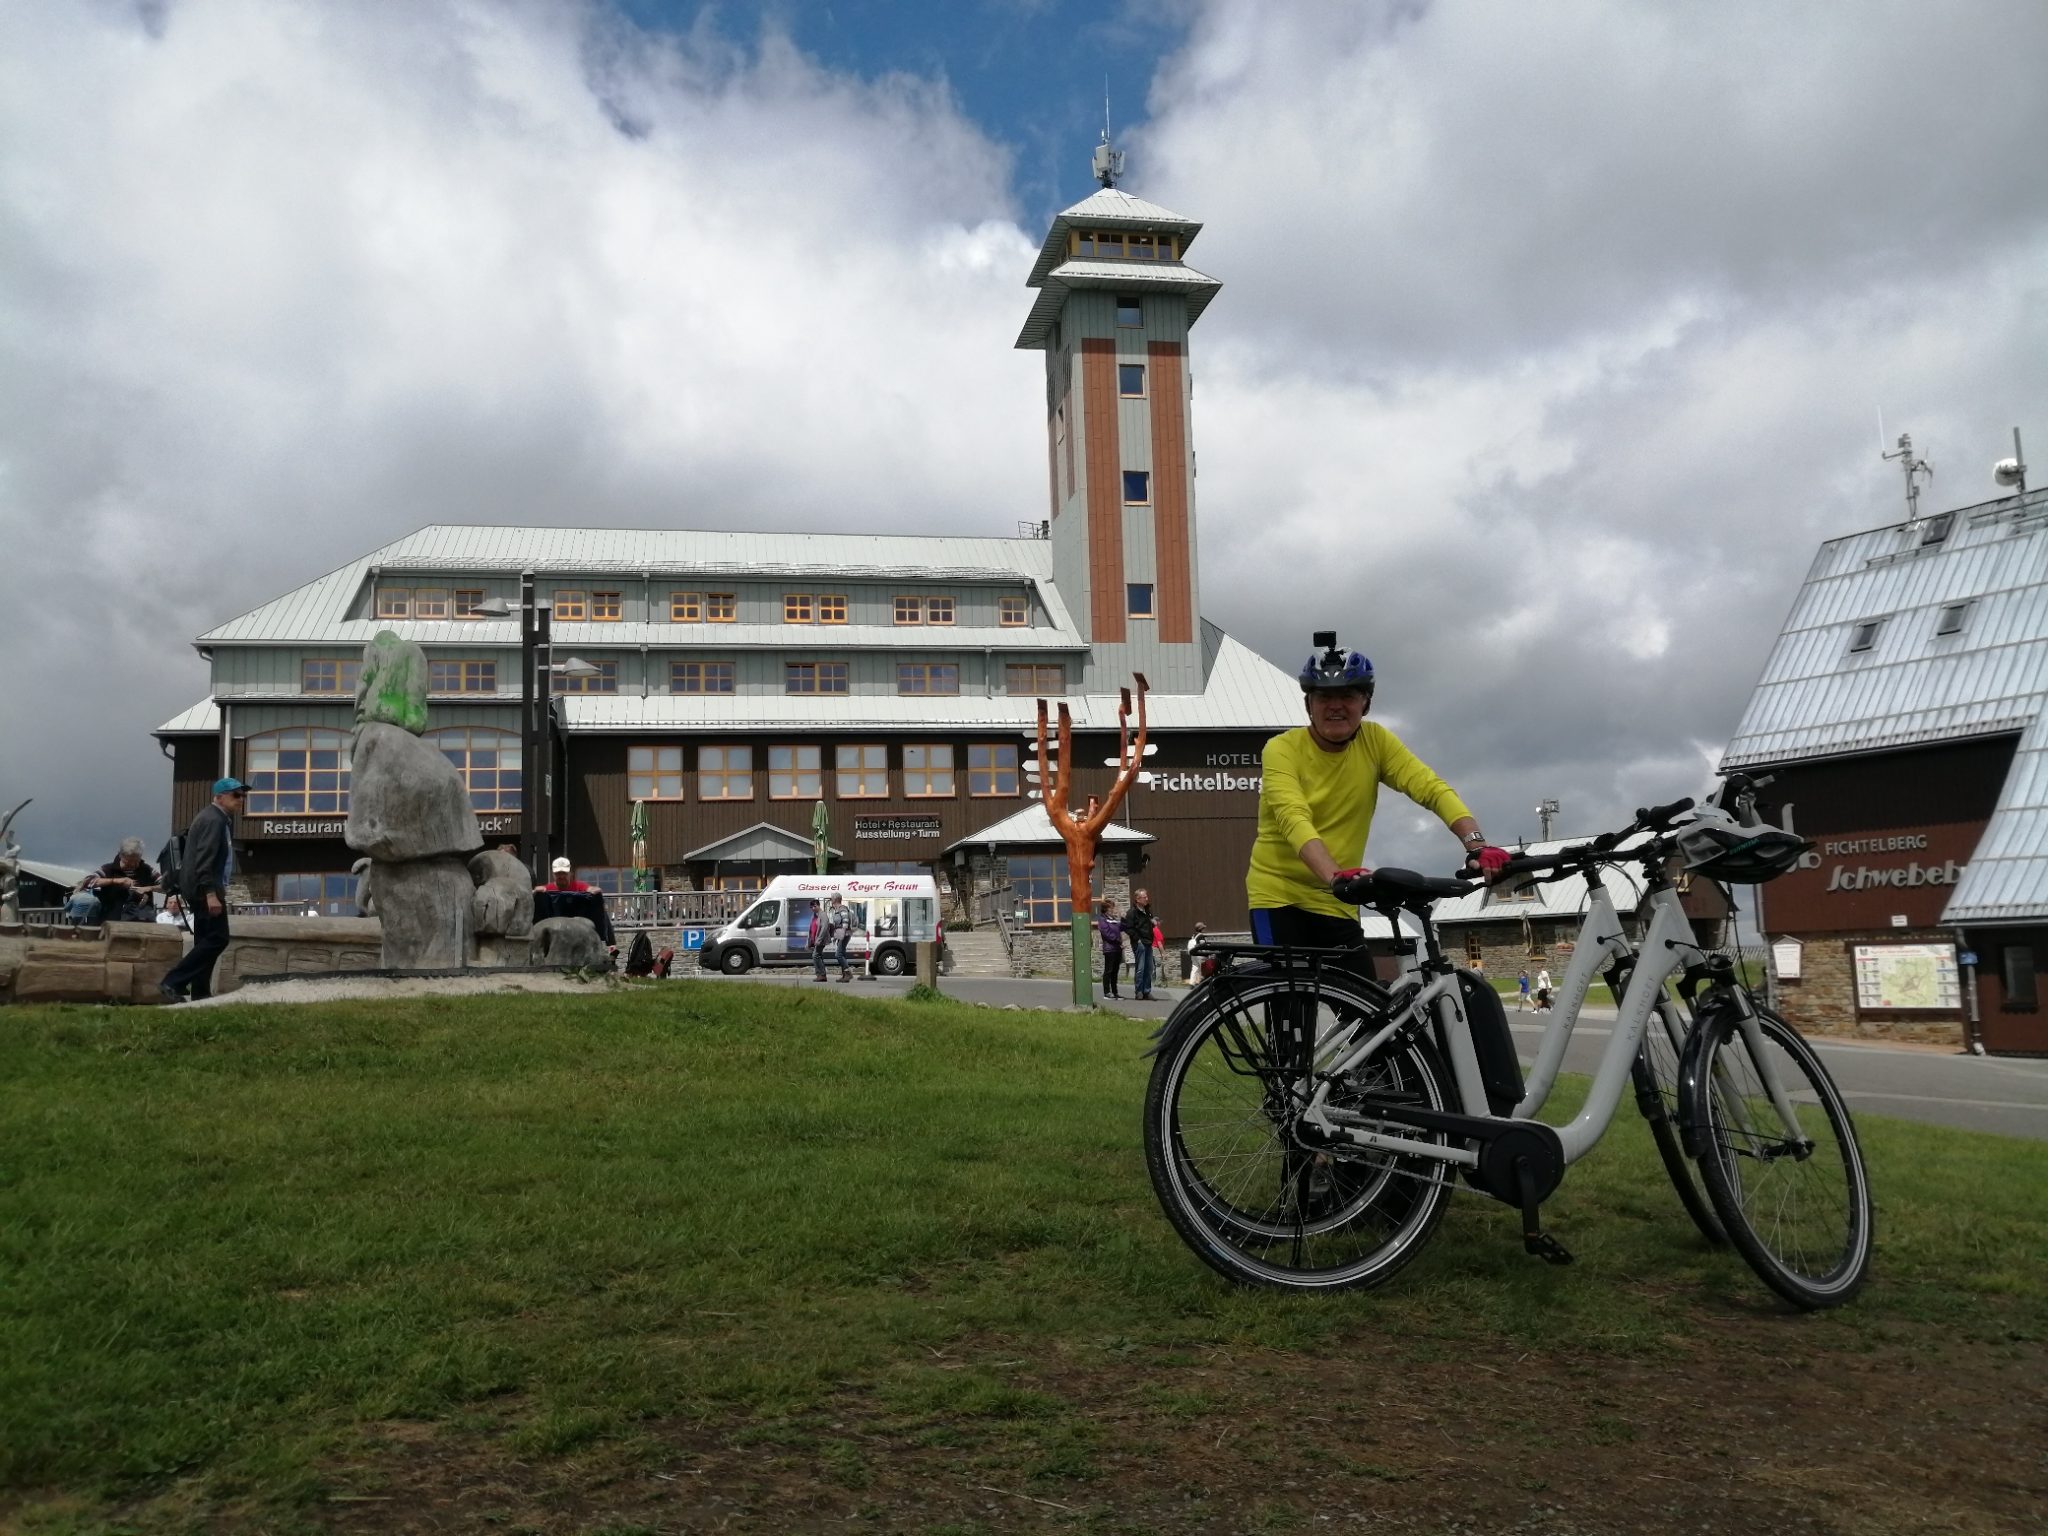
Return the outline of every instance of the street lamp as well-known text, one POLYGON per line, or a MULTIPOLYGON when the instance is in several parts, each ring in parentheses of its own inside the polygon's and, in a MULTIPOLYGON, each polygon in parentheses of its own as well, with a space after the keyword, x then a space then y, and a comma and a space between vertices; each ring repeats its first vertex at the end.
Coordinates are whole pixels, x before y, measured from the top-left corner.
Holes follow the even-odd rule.
POLYGON ((520 572, 520 598, 516 609, 501 598, 484 599, 475 610, 478 616, 496 618, 520 617, 521 661, 522 822, 521 855, 538 886, 549 879, 551 803, 551 679, 557 675, 584 678, 600 675, 601 669, 582 659, 573 657, 556 664, 551 656, 551 605, 535 601, 535 574, 531 569, 520 572))

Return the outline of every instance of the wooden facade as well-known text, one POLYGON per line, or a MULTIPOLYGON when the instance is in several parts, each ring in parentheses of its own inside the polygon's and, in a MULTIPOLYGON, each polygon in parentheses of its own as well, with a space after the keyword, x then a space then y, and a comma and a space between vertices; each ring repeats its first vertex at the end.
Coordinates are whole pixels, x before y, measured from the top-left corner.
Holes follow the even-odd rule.
POLYGON ((1112 339, 1091 337, 1082 340, 1082 401, 1085 414, 1087 483, 1088 557, 1090 640, 1097 643, 1118 643, 1125 638, 1126 615, 1124 581, 1122 458, 1119 443, 1116 344, 1112 339))
POLYGON ((2017 736, 2004 736, 1774 767, 1764 812, 1815 843, 1799 868, 1760 888, 1765 936, 1799 942, 1798 977, 1780 977, 1777 994, 1788 1019, 1806 1029, 1960 1042, 1973 1036, 1994 1052, 2048 1053, 2048 1026, 2039 1000, 2048 993, 2048 930, 2037 926, 1947 928, 1941 915, 1993 812, 2013 759, 2017 736), (1874 1007, 1857 987, 1856 962, 1901 946, 1951 948, 1958 962, 1958 994, 1952 1006, 1874 1007))

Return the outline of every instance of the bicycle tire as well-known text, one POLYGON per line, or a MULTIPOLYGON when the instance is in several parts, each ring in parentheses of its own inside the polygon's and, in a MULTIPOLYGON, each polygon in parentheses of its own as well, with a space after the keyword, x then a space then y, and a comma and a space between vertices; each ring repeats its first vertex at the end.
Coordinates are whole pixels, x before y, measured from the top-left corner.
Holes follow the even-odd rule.
POLYGON ((1655 1148, 1689 1218, 1711 1245, 1724 1246, 1728 1237, 1696 1175, 1681 1138, 1680 1066, 1685 1042, 1685 1030, 1666 1003, 1654 1008, 1632 1070, 1638 1107, 1648 1125, 1655 1148))
POLYGON ((1817 1311, 1850 1301, 1869 1276, 1874 1218, 1867 1171, 1847 1106, 1817 1054, 1780 1016, 1755 1006, 1758 1036, 1798 1119, 1799 1137, 1788 1137, 1735 1009, 1709 1006, 1698 1020, 1685 1076, 1700 1175, 1731 1243, 1769 1287, 1798 1308, 1817 1311))
MULTIPOLYGON (((1303 1003, 1291 977, 1212 989, 1208 1004, 1167 1034, 1156 1054, 1145 1101, 1143 1136, 1149 1174, 1163 1210, 1183 1242, 1210 1267, 1240 1285, 1320 1293, 1382 1285, 1418 1253, 1434 1232, 1453 1187, 1453 1165, 1414 1155, 1351 1149, 1304 1150, 1290 1135, 1305 1077, 1282 1069, 1276 1043, 1275 1010, 1303 1003)), ((1449 1106, 1449 1075, 1433 1046, 1420 1036, 1389 1047, 1351 1073, 1331 1099, 1337 1104, 1366 1091, 1397 1094, 1420 1107, 1441 1110, 1449 1106)), ((1322 1042, 1355 1021, 1380 1016, 1379 1004, 1337 981, 1326 980, 1320 989, 1314 1038, 1322 1042)), ((1389 1125, 1407 1139, 1444 1143, 1442 1135, 1389 1125)))

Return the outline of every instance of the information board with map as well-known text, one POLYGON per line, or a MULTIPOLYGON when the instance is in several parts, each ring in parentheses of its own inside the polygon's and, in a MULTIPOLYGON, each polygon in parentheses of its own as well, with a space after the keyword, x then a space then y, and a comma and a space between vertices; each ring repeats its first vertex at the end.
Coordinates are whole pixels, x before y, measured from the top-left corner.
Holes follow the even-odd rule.
POLYGON ((1960 1007, 1960 991, 1954 946, 1945 944, 1921 945, 1858 945, 1853 948, 1858 1007, 1869 1009, 1943 1010, 1960 1007))

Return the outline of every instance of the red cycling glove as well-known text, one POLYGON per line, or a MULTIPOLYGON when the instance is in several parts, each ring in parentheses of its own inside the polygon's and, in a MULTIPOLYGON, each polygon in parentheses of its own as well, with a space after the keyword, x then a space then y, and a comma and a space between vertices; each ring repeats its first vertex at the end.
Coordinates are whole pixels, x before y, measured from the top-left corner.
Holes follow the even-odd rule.
POLYGON ((1357 867, 1346 869, 1340 869, 1333 874, 1331 882, 1333 887, 1337 882, 1362 878, 1372 873, 1368 867, 1357 867))
POLYGON ((1476 862, 1483 878, 1490 882, 1494 879, 1510 860, 1512 856, 1508 851, 1494 845, 1486 845, 1470 853, 1467 860, 1468 864, 1476 862))

